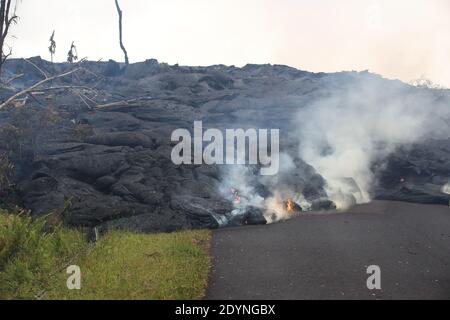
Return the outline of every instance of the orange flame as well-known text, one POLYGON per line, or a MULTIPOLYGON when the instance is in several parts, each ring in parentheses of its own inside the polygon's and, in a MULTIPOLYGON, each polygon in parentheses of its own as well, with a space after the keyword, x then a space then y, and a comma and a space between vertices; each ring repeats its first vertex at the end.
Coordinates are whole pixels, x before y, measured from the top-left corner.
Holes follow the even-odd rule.
POLYGON ((240 204, 241 202, 241 198, 239 194, 238 190, 237 190, 234 188, 230 188, 230 190, 234 198, 234 203, 236 204, 240 204))
POLYGON ((294 204, 291 198, 288 198, 286 204, 286 208, 289 213, 292 213, 294 210, 294 204))

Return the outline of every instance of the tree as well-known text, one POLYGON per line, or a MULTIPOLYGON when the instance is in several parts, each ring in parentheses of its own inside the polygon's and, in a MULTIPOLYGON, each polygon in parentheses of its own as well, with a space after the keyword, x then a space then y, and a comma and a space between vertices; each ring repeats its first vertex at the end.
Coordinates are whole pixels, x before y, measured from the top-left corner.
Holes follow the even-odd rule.
POLYGON ((0 0, 0 59, 0 75, 4 63, 9 56, 10 56, 12 52, 11 48, 8 49, 8 52, 5 52, 5 45, 6 45, 5 41, 8 35, 11 24, 17 23, 18 17, 16 14, 16 6, 14 6, 14 11, 11 10, 11 6, 12 0, 0 0))
POLYGON ((73 63, 78 60, 78 56, 76 47, 73 41, 70 48, 70 49, 68 53, 67 61, 70 63, 73 63))
POLYGON ((123 42, 122 23, 122 12, 119 5, 118 0, 115 0, 115 2, 119 18, 119 38, 120 46, 123 52, 124 52, 125 60, 125 64, 128 65, 129 63, 128 55, 124 45, 123 42))
POLYGON ((55 33, 55 31, 54 30, 49 40, 50 41, 50 45, 48 49, 51 55, 51 62, 53 62, 53 57, 56 51, 56 43, 54 39, 55 33))

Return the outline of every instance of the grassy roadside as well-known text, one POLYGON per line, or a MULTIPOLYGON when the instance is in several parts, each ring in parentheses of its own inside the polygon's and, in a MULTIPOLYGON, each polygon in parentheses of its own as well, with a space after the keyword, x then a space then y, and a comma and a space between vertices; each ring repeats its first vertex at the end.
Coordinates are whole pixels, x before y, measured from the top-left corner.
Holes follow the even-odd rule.
POLYGON ((32 221, 27 215, 13 216, 0 211, 0 299, 36 299, 36 294, 43 299, 198 299, 202 297, 206 282, 209 265, 209 259, 207 249, 210 233, 205 230, 182 231, 168 234, 143 234, 120 231, 112 231, 103 236, 94 247, 88 246, 81 232, 76 230, 57 227, 47 230, 45 219, 32 221), (68 264, 80 266, 81 272, 81 290, 68 290, 66 284, 67 279, 66 268, 68 264))

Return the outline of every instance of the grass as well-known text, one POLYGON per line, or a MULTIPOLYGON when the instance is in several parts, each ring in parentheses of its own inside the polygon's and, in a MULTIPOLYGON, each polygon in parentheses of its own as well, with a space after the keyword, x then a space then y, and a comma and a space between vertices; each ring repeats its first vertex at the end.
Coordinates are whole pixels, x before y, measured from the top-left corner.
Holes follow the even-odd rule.
POLYGON ((50 286, 52 281, 50 274, 65 264, 75 252, 80 251, 84 243, 81 233, 73 230, 54 227, 49 232, 45 217, 33 221, 25 211, 19 215, 13 215, 0 211, 0 299, 33 299, 40 289, 50 286))
POLYGON ((44 219, 32 220, 26 215, 14 216, 0 212, 0 299, 33 299, 38 292, 42 299, 199 299, 203 297, 209 266, 209 259, 207 251, 209 232, 205 230, 182 231, 168 234, 147 234, 119 231, 110 231, 105 235, 92 247, 88 247, 80 231, 58 227, 46 232, 46 224, 44 219), (68 276, 65 267, 70 264, 79 266, 81 270, 81 290, 68 290, 66 284, 68 276))

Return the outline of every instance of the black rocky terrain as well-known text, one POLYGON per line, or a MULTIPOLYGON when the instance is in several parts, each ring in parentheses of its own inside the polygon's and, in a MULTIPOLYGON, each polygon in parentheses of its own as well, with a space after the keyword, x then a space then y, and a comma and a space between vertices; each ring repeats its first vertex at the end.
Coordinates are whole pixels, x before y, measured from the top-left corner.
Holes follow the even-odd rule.
MULTIPOLYGON (((179 127, 192 131, 194 121, 202 119, 204 128, 280 128, 281 150, 293 158, 296 169, 290 171, 282 181, 286 187, 301 191, 315 209, 333 208, 325 190, 326 182, 311 166, 298 157, 295 116, 297 110, 316 101, 367 82, 374 83, 382 88, 392 88, 405 95, 425 94, 432 97, 436 103, 450 106, 449 92, 417 88, 395 81, 387 80, 368 72, 312 73, 277 65, 248 65, 242 68, 223 66, 198 67, 172 66, 151 60, 126 66, 113 62, 82 62, 80 70, 73 74, 47 83, 23 100, 0 110, 0 151, 5 152, 15 165, 13 194, 21 205, 32 210, 37 215, 67 207, 64 216, 68 225, 113 226, 142 231, 169 230, 239 224, 257 224, 266 222, 261 209, 250 207, 236 215, 232 198, 219 191, 224 179, 222 166, 194 165, 174 166, 170 157, 172 149, 171 132, 179 127), (125 102, 102 108, 95 107, 119 101, 125 102), (60 86, 73 86, 70 90, 60 86)), ((425 140, 417 144, 405 146, 379 163, 373 163, 373 170, 378 178, 372 192, 373 198, 440 204, 448 204, 449 195, 441 191, 450 176, 450 139, 425 140)), ((5 66, 4 79, 23 74, 0 91, 0 100, 5 100, 15 92, 43 79, 42 72, 22 59, 11 59, 5 66)), ((71 68, 70 64, 53 64, 37 57, 30 60, 45 73, 55 75, 71 68)), ((254 182, 255 191, 262 197, 270 195, 274 180, 269 183, 254 182)), ((379 94, 384 98, 394 91, 381 89, 379 94)), ((4 198, 12 195, 4 192, 4 198)))

